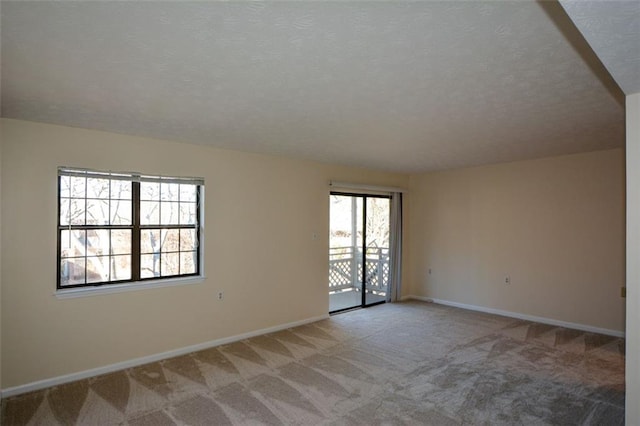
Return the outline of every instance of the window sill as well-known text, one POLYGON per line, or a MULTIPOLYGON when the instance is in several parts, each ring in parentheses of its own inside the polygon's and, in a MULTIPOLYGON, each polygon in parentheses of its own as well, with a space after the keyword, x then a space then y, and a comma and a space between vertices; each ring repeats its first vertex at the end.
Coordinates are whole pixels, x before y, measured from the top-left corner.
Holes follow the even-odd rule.
POLYGON ((142 281, 123 284, 106 285, 91 287, 64 289, 57 290, 54 294, 56 298, 61 299, 84 297, 125 292, 166 287, 180 286, 184 285, 197 284, 204 282, 207 277, 201 276, 193 276, 195 277, 166 279, 160 280, 142 281))

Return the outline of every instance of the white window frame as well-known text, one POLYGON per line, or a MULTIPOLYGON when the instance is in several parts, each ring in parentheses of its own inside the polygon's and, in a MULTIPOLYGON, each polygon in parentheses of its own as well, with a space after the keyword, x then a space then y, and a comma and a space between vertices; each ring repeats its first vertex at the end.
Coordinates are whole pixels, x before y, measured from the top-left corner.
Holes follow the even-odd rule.
MULTIPOLYGON (((60 298, 76 297, 132 291, 154 288, 201 283, 205 280, 204 265, 204 179, 192 177, 172 177, 151 175, 132 172, 122 172, 102 171, 69 167, 58 167, 58 190, 57 197, 58 213, 57 226, 57 274, 55 295, 60 298), (140 225, 140 196, 139 192, 132 194, 132 217, 131 226, 125 227, 132 230, 132 240, 138 239, 138 247, 135 253, 132 242, 131 263, 132 272, 131 279, 117 282, 104 281, 99 283, 84 283, 65 286, 61 284, 61 240, 62 230, 87 228, 87 225, 79 225, 61 224, 61 176, 70 176, 130 181, 139 189, 140 182, 177 183, 197 185, 196 202, 196 225, 183 225, 183 229, 195 229, 197 241, 197 259, 196 272, 189 274, 173 275, 165 277, 149 277, 140 279, 140 266, 141 250, 139 245, 142 229, 177 229, 179 225, 140 225), (138 267, 138 273, 133 271, 134 266, 138 267), (135 256, 139 257, 137 261, 133 260, 135 256), (138 235, 134 237, 136 231, 138 235)), ((96 226, 95 229, 113 229, 111 224, 103 226, 96 226)))

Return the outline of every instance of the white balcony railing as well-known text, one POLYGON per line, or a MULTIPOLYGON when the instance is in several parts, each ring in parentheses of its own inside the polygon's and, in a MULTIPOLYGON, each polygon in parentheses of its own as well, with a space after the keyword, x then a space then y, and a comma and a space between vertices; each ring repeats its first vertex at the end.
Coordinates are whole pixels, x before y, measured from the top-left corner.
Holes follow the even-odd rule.
MULTIPOLYGON (((349 247, 331 247, 329 253, 329 292, 333 293, 350 289, 361 290, 362 277, 363 271, 362 265, 363 259, 362 247, 349 247)), ((389 249, 382 247, 371 247, 366 249, 366 275, 364 280, 366 291, 381 294, 387 292, 389 277, 389 249)))

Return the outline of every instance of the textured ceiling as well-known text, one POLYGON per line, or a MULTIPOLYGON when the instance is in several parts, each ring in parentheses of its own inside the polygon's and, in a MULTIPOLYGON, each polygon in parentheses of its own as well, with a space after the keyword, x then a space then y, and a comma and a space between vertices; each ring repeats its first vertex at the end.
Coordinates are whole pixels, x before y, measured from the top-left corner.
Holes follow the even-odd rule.
POLYGON ((561 4, 589 44, 626 94, 640 93, 640 0, 620 1, 613 1, 561 0, 561 4))
POLYGON ((570 21, 558 3, 516 2, 260 2, 1 2, 2 116, 265 153, 404 172, 418 172, 618 147, 624 144, 624 112, 618 87, 607 83, 611 78, 586 45, 568 41, 561 27, 570 21))

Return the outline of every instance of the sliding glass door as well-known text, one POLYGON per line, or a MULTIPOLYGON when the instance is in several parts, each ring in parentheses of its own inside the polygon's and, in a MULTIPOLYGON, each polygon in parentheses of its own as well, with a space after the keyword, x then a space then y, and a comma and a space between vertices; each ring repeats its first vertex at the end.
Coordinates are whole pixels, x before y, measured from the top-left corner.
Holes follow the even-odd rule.
POLYGON ((330 236, 329 259, 329 290, 330 312, 336 312, 385 302, 389 286, 390 270, 389 265, 390 197, 369 195, 332 192, 330 196, 330 236))

